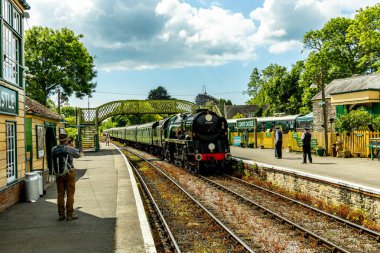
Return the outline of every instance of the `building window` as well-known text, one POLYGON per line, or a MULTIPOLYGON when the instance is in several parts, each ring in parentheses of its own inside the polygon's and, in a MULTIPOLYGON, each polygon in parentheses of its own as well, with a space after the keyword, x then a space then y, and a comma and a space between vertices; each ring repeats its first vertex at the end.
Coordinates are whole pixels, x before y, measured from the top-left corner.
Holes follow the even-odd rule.
POLYGON ((7 179, 7 183, 9 183, 15 180, 16 178, 16 131, 16 127, 15 123, 9 122, 7 122, 6 125, 6 167, 7 179))
POLYGON ((6 80, 11 82, 15 84, 19 84, 19 49, 19 40, 13 33, 5 24, 3 27, 3 50, 4 54, 3 71, 3 78, 6 80))
POLYGON ((21 16, 14 8, 13 13, 13 22, 12 26, 17 33, 21 34, 21 16))
POLYGON ((7 22, 9 23, 7 24, 11 24, 11 14, 12 8, 11 3, 7 0, 3 0, 3 19, 7 22))

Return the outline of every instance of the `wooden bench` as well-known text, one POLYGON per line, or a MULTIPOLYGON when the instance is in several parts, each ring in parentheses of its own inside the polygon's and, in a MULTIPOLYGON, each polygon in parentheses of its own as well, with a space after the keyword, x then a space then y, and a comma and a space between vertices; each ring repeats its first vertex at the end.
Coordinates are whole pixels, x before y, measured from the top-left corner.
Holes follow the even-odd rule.
MULTIPOLYGON (((310 146, 311 144, 311 150, 314 150, 315 147, 317 147, 317 139, 311 139, 310 146)), ((297 138, 297 144, 299 148, 302 148, 303 144, 302 140, 301 138, 297 138)))
POLYGON ((380 161, 380 138, 370 138, 369 141, 369 145, 367 145, 370 149, 371 158, 373 161, 374 157, 374 152, 377 148, 377 156, 380 161))

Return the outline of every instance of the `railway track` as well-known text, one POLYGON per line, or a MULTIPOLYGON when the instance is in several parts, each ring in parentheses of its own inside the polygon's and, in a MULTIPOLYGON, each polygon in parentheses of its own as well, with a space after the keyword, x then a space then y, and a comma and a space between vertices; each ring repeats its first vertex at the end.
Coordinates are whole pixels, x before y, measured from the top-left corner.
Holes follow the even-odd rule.
MULTIPOLYGON (((292 251, 284 250, 284 252, 312 252, 317 247, 323 246, 325 250, 318 249, 315 252, 380 252, 380 234, 340 218, 324 212, 317 209, 268 190, 239 179, 229 176, 218 176, 208 177, 196 176, 209 186, 203 187, 209 191, 214 192, 214 198, 219 198, 220 203, 222 198, 234 198, 237 202, 235 211, 230 212, 239 220, 238 215, 247 216, 244 212, 236 212, 236 209, 245 210, 250 208, 255 210, 258 219, 270 219, 279 226, 286 227, 292 236, 302 238, 303 243, 308 242, 313 244, 310 251, 299 250, 299 247, 292 251), (230 197, 222 197, 220 191, 227 193, 230 197), (209 190, 212 186, 216 190, 209 190)), ((252 245, 259 252, 272 252, 264 247, 257 246, 257 240, 251 240, 249 233, 242 232, 243 229, 230 221, 225 222, 235 231, 239 231, 239 236, 245 239, 248 245, 252 245)), ((214 204, 207 203, 208 201, 202 200, 203 204, 215 212, 217 212, 214 204)), ((201 186, 195 186, 191 191, 204 194, 206 190, 200 190, 201 186)), ((179 177, 175 180, 181 184, 188 184, 179 177)), ((244 221, 244 219, 240 219, 240 222, 244 221)), ((172 171, 167 174, 173 174, 172 171)), ((221 219, 219 215, 215 214, 221 219)))
POLYGON ((380 252, 380 234, 376 232, 317 209, 302 203, 237 178, 231 176, 211 177, 207 178, 202 176, 198 176, 204 181, 217 187, 218 188, 231 194, 245 202, 261 210, 270 216, 289 226, 302 232, 303 236, 312 238, 320 244, 322 244, 331 250, 331 252, 380 252))
POLYGON ((163 244, 167 251, 172 252, 256 252, 234 233, 220 220, 216 217, 187 191, 177 183, 170 178, 164 171, 147 161, 141 162, 128 156, 132 160, 134 171, 140 182, 146 196, 148 197, 155 214, 156 219, 160 232, 163 244))

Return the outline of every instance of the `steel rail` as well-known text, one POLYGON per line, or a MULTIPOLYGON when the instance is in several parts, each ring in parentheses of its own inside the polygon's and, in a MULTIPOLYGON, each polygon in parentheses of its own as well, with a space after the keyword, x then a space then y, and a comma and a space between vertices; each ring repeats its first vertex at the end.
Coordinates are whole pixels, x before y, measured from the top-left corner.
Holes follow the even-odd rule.
POLYGON ((221 221, 205 207, 189 193, 182 187, 158 167, 140 155, 134 152, 127 149, 124 149, 131 153, 140 158, 156 169, 158 171, 170 181, 174 184, 184 193, 195 203, 200 207, 211 217, 238 243, 245 248, 248 252, 252 253, 256 252, 252 249, 240 238, 230 229, 221 221))
POLYGON ((362 233, 366 233, 372 237, 378 242, 380 242, 380 233, 377 232, 366 228, 357 224, 334 215, 318 209, 314 207, 293 199, 270 190, 254 184, 235 177, 229 175, 225 175, 228 177, 233 180, 237 181, 249 186, 271 194, 287 200, 319 213, 328 216, 328 217, 348 225, 358 230, 362 233))
POLYGON ((171 242, 172 250, 174 247, 175 251, 175 252, 180 253, 182 252, 173 234, 160 209, 149 189, 146 183, 137 169, 132 163, 128 161, 131 166, 132 167, 135 174, 138 178, 143 188, 144 192, 145 192, 152 203, 156 213, 158 214, 158 217, 160 221, 163 225, 166 232, 169 236, 170 242, 171 242))
POLYGON ((329 241, 309 230, 308 230, 284 217, 255 202, 245 197, 240 195, 240 194, 225 187, 203 176, 199 175, 196 176, 208 183, 211 185, 213 185, 219 189, 229 193, 234 196, 264 211, 264 214, 268 214, 274 218, 276 218, 282 222, 289 224, 292 229, 297 229, 302 232, 303 232, 305 238, 309 236, 313 237, 318 243, 319 244, 323 244, 328 247, 331 251, 335 253, 336 252, 348 253, 350 252, 329 241))

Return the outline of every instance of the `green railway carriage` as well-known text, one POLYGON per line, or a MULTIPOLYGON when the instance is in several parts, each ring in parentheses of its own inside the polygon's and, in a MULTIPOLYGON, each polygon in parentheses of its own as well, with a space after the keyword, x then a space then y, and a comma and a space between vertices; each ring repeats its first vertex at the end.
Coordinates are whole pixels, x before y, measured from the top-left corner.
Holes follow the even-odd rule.
POLYGON ((156 122, 152 122, 150 123, 144 124, 137 126, 136 131, 136 139, 138 143, 142 143, 142 144, 150 146, 153 145, 153 140, 154 138, 156 143, 158 140, 157 134, 155 134, 155 137, 153 133, 156 132, 155 129, 158 125, 159 123, 157 120, 156 122))
POLYGON ((136 128, 138 127, 134 126, 130 126, 125 128, 125 140, 128 142, 136 142, 136 128))

